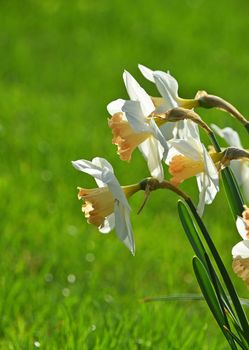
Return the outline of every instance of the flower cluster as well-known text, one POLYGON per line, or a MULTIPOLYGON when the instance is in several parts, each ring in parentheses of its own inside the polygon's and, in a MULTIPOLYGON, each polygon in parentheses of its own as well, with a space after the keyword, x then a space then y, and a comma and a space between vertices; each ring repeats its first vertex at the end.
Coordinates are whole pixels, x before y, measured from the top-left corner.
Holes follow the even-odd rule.
MULTIPOLYGON (((130 162, 134 149, 138 148, 147 163, 150 175, 160 187, 165 181, 164 168, 168 167, 169 178, 167 183, 177 191, 182 182, 191 177, 196 177, 199 199, 197 210, 198 214, 202 216, 206 204, 211 204, 219 191, 219 172, 228 165, 233 169, 239 184, 244 190, 246 197, 249 201, 249 161, 238 150, 242 148, 239 138, 236 132, 229 128, 221 129, 215 125, 211 126, 219 136, 223 137, 232 148, 221 150, 207 149, 200 139, 199 126, 209 133, 211 130, 194 110, 198 107, 215 107, 227 110, 231 115, 238 112, 223 100, 203 92, 198 92, 194 99, 183 99, 178 96, 178 84, 175 78, 168 73, 160 71, 154 71, 144 66, 138 65, 140 70, 144 77, 154 84, 158 91, 160 96, 152 97, 145 91, 129 72, 125 71, 122 75, 129 99, 118 98, 108 104, 107 109, 110 115, 108 125, 112 132, 112 143, 117 146, 117 153, 121 160, 130 162)), ((127 199, 139 190, 146 190, 142 182, 133 185, 121 186, 114 174, 112 166, 104 158, 95 158, 91 161, 83 160, 72 161, 73 167, 94 177, 98 186, 96 189, 79 188, 78 198, 83 201, 82 210, 89 223, 95 225, 101 233, 109 233, 115 226, 116 234, 134 255, 135 247, 130 218, 131 209, 127 199)), ((249 237, 244 235, 249 233, 248 208, 242 218, 238 218, 237 223, 238 229, 244 240, 233 248, 234 264, 234 270, 245 279, 249 281, 249 237), (241 272, 243 266, 247 267, 247 273, 241 272)))

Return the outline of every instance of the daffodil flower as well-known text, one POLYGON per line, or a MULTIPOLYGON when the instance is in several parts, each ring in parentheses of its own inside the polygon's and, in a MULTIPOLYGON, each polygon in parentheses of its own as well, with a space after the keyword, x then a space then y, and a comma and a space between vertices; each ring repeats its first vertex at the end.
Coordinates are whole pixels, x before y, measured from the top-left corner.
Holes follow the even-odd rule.
POLYGON ((129 161, 132 153, 135 148, 138 147, 146 160, 150 171, 151 175, 161 181, 163 180, 164 176, 163 168, 161 162, 163 158, 166 159, 168 151, 168 145, 160 130, 151 116, 155 108, 150 97, 145 91, 129 73, 125 71, 123 75, 125 84, 130 100, 125 100, 119 99, 110 103, 107 107, 108 111, 112 116, 108 123, 113 133, 113 138, 112 142, 118 146, 118 153, 121 159, 129 161))
MULTIPOLYGON (((173 108, 180 107, 191 109, 198 105, 195 99, 191 100, 183 99, 178 96, 178 83, 176 79, 168 73, 159 70, 154 71, 144 66, 139 64, 138 66, 140 70, 144 77, 155 84, 159 92, 162 97, 152 97, 152 100, 156 108, 156 113, 164 113, 173 108)), ((179 137, 178 133, 184 126, 183 121, 172 123, 167 123, 163 124, 160 128, 166 140, 179 137)))
POLYGON ((236 223, 237 229, 243 240, 238 243, 232 248, 233 264, 232 264, 234 272, 241 278, 246 282, 247 286, 249 286, 249 208, 245 207, 245 209, 242 215, 242 217, 238 217, 236 223))
POLYGON ((97 226, 100 232, 105 234, 110 232, 115 227, 117 235, 121 241, 125 244, 134 256, 135 251, 135 247, 130 219, 130 207, 128 203, 127 198, 140 189, 139 184, 135 185, 121 187, 114 174, 113 168, 108 161, 102 158, 96 157, 92 161, 82 160, 73 161, 72 165, 78 170, 93 176, 99 188, 92 189, 78 188, 79 190, 78 198, 83 200, 84 202, 82 209, 88 222, 89 223, 97 226))
POLYGON ((188 124, 182 135, 183 139, 175 139, 170 141, 172 148, 169 154, 167 161, 169 164, 169 171, 172 176, 171 183, 177 186, 186 179, 196 175, 199 192, 199 202, 197 207, 197 211, 201 217, 203 213, 205 204, 211 204, 219 190, 219 181, 218 172, 214 162, 218 161, 221 155, 217 154, 213 154, 214 161, 211 157, 205 147, 200 141, 198 130, 196 126, 188 121, 183 121, 188 124))
MULTIPOLYGON (((249 201, 249 163, 248 159, 241 159, 239 160, 232 160, 230 164, 230 165, 239 185, 241 186, 244 194, 247 201, 249 201)), ((241 149, 243 149, 238 133, 232 129, 233 128, 227 127, 222 129, 217 126, 214 124, 210 125, 216 133, 226 141, 229 146, 232 146, 241 149)))

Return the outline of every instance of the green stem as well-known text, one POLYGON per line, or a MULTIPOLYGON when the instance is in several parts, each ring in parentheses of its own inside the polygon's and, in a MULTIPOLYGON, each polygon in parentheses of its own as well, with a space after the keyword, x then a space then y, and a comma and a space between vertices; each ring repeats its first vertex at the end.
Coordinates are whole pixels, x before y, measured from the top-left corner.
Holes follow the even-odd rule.
POLYGON ((249 326, 248 321, 240 302, 237 294, 228 273, 218 252, 205 226, 198 214, 195 207, 190 198, 185 200, 195 219, 212 254, 226 286, 229 293, 239 319, 241 324, 242 329, 244 330, 245 336, 249 346, 249 326))

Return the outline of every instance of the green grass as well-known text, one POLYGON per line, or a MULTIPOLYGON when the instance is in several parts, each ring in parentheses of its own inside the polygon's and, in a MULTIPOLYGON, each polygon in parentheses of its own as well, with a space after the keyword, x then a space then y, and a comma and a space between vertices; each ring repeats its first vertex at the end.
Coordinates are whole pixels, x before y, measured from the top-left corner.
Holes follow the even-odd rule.
MULTIPOLYGON (((169 70, 179 81, 181 96, 191 98, 199 88, 220 95, 234 103, 243 113, 247 114, 249 75, 247 41, 249 30, 247 25, 249 5, 242 1, 173 1, 79 1, 1 1, 0 21, 2 29, 0 35, 0 197, 0 241, 1 245, 0 274, 1 313, 0 324, 0 349, 32 349, 40 344, 41 349, 227 349, 227 344, 204 302, 162 302, 143 304, 141 300, 144 296, 166 295, 199 291, 191 266, 192 251, 180 225, 176 208, 177 199, 173 194, 161 191, 153 194, 142 213, 137 217, 136 212, 144 198, 142 192, 131 199, 133 224, 136 243, 136 256, 132 257, 113 232, 106 237, 85 223, 78 200, 76 186, 92 187, 95 183, 87 176, 74 170, 69 161, 82 158, 91 159, 95 156, 105 157, 114 165, 117 176, 122 184, 134 183, 149 175, 146 165, 137 150, 130 164, 122 163, 116 155, 115 147, 111 145, 111 133, 107 126, 106 104, 113 99, 126 96, 121 77, 123 69, 129 70, 152 95, 156 94, 154 87, 139 75, 136 65, 141 63, 155 69, 169 70), (69 274, 77 277, 73 284, 68 281, 69 274)), ((212 207, 207 207, 204 219, 241 295, 247 297, 246 287, 231 271, 231 246, 239 240, 222 190, 212 207)), ((240 133, 247 148, 246 133, 236 122, 222 112, 203 111, 202 116, 206 121, 235 127, 240 133)), ((196 198, 195 181, 190 181, 182 187, 196 198)))

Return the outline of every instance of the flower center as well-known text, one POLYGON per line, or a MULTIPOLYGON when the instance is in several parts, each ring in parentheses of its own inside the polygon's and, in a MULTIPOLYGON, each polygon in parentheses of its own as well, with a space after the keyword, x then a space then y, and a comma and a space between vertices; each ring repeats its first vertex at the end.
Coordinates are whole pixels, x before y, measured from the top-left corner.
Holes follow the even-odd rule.
POLYGON ((86 217, 89 224, 92 224, 98 227, 102 226, 106 217, 111 214, 114 210, 114 198, 112 194, 107 187, 101 187, 103 188, 89 189, 79 188, 79 192, 78 197, 79 199, 83 199, 85 203, 82 206, 82 210, 86 217))
POLYGON ((177 186, 186 179, 196 175, 204 171, 204 165, 203 161, 196 161, 182 155, 177 155, 172 158, 172 159, 169 165, 169 173, 173 176, 171 180, 170 181, 173 185, 177 186))
POLYGON ((242 259, 241 257, 236 257, 233 261, 232 266, 235 273, 249 286, 249 258, 242 259))
POLYGON ((118 153, 121 160, 130 161, 132 153, 135 148, 149 137, 151 136, 151 133, 147 132, 135 133, 128 121, 124 120, 122 113, 117 113, 112 116, 112 118, 108 120, 108 124, 112 131, 113 136, 112 143, 118 146, 118 153))

